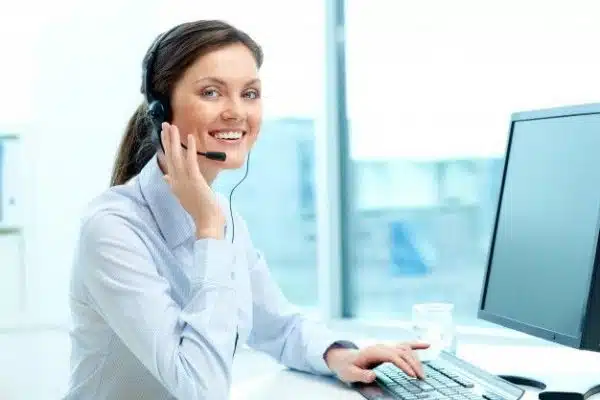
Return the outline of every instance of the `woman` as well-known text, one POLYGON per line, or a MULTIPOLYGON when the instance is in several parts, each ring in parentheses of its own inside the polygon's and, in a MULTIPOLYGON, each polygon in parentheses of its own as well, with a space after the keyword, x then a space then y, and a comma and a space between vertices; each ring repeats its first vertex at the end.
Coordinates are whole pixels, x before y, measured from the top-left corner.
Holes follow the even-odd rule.
POLYGON ((72 370, 68 399, 227 399, 234 355, 238 341, 269 354, 288 367, 317 374, 334 374, 346 382, 371 382, 375 377, 369 366, 391 360, 409 375, 422 377, 422 368, 413 350, 428 347, 422 344, 379 345, 359 350, 349 342, 340 341, 323 326, 302 316, 289 305, 270 275, 264 259, 253 246, 242 218, 236 214, 228 221, 228 201, 215 195, 209 186, 221 170, 241 167, 258 136, 262 118, 259 71, 263 56, 260 48, 248 35, 221 21, 200 21, 181 24, 157 39, 144 59, 144 82, 141 88, 146 97, 129 122, 119 150, 112 177, 112 187, 93 201, 84 216, 72 275, 70 299, 74 327, 72 331, 72 370), (225 153, 225 160, 201 155, 196 152, 225 153))

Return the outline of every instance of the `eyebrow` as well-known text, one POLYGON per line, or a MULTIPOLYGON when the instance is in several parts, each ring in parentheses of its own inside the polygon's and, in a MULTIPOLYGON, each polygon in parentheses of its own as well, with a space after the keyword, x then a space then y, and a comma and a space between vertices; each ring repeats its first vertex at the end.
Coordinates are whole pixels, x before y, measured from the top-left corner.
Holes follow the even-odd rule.
MULTIPOLYGON (((223 80, 219 78, 213 77, 205 77, 195 81, 195 83, 198 83, 206 81, 216 83, 223 86, 227 86, 227 83, 223 80)), ((259 78, 254 78, 249 81, 244 85, 246 86, 253 85, 261 82, 259 78)))

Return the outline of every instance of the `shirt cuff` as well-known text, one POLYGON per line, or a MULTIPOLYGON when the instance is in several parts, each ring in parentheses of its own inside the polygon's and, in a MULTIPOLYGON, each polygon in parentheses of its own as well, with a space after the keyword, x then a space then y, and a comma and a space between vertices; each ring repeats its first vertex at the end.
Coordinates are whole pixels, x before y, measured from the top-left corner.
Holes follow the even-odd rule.
POLYGON ((209 238, 197 240, 194 244, 194 265, 189 275, 190 281, 193 288, 209 284, 220 286, 232 287, 235 279, 235 250, 232 244, 228 241, 209 238))
POLYGON ((317 373, 324 375, 334 375, 333 371, 328 367, 325 358, 326 353, 331 349, 335 348, 358 349, 358 346, 352 342, 345 340, 337 340, 330 338, 326 338, 328 339, 316 340, 309 342, 308 357, 309 363, 317 373))

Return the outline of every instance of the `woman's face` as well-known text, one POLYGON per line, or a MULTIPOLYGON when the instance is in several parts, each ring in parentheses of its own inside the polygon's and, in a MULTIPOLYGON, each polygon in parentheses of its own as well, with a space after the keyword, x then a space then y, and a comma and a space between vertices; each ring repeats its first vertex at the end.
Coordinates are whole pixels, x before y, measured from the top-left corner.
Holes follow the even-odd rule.
POLYGON ((261 86, 258 74, 258 67, 251 51, 244 44, 233 44, 210 52, 197 59, 187 70, 175 86, 171 97, 172 123, 178 127, 183 144, 187 144, 187 134, 194 134, 198 151, 213 151, 226 153, 226 161, 210 160, 198 155, 199 168, 207 180, 211 181, 221 169, 234 169, 242 166, 259 133, 262 117, 261 86))

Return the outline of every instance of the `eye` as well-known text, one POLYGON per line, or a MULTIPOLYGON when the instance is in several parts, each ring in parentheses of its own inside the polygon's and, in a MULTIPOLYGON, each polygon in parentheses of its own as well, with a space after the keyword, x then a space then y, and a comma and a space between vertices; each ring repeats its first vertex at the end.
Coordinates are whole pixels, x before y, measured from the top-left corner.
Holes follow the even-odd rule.
POLYGON ((254 90, 250 90, 244 93, 244 96, 250 99, 256 99, 260 97, 260 95, 259 91, 252 89, 254 90))
POLYGON ((218 96, 219 94, 217 90, 215 89, 206 89, 202 91, 202 96, 205 97, 214 98, 218 96))

